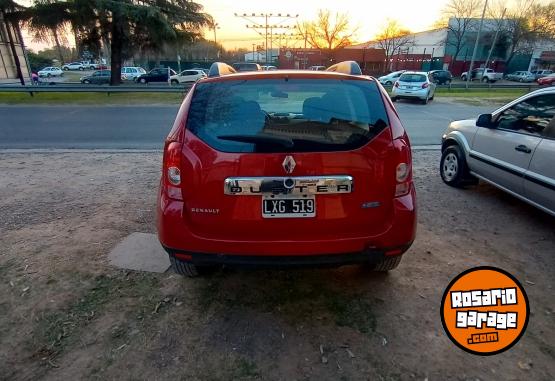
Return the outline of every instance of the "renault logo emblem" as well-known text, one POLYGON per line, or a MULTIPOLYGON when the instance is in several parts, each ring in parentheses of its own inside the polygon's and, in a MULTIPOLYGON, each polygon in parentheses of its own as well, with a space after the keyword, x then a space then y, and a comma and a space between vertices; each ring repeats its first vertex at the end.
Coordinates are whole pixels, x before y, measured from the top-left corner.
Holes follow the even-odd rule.
POLYGON ((291 174, 293 171, 296 165, 296 163, 292 156, 288 156, 290 155, 286 156, 282 164, 283 167, 286 173, 291 174))

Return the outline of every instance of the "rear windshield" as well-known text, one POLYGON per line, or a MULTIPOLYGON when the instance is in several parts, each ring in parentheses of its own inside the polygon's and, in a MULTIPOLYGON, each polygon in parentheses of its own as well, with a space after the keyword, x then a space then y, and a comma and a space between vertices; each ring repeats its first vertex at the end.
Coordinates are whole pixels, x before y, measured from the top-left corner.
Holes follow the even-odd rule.
POLYGON ((388 121, 382 98, 376 84, 372 82, 355 80, 295 79, 266 79, 262 80, 244 80, 203 83, 197 85, 190 108, 187 123, 187 128, 214 149, 225 152, 290 152, 335 151, 356 149, 366 144, 387 126, 388 121))
POLYGON ((399 81, 404 82, 425 82, 426 80, 426 76, 421 74, 403 74, 399 79, 399 81))
POLYGON ((234 69, 240 71, 258 71, 258 66, 257 64, 247 63, 244 63, 240 64, 233 64, 234 69))

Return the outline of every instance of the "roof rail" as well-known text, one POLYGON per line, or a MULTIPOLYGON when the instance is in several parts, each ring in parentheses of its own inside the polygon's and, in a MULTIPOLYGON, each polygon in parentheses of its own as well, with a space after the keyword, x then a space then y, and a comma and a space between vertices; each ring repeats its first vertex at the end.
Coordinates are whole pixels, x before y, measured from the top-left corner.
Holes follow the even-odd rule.
POLYGON ((327 68, 326 71, 336 72, 341 73, 353 75, 362 75, 362 73, 361 69, 359 65, 356 61, 344 61, 333 65, 327 68))
POLYGON ((208 77, 217 77, 223 75, 231 74, 236 73, 236 70, 231 66, 225 63, 221 62, 214 62, 211 66, 209 70, 208 77))

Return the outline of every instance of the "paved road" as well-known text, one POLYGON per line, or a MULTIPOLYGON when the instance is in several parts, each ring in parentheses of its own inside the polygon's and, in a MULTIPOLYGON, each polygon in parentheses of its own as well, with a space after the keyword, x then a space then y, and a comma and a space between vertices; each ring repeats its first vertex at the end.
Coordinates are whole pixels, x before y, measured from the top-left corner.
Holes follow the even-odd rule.
MULTIPOLYGON (((0 149, 54 148, 109 149, 161 149, 163 141, 169 130, 178 109, 178 104, 168 106, 0 106, 0 149)), ((443 132, 451 120, 475 117, 481 113, 491 111, 492 107, 479 107, 445 102, 436 100, 427 105, 401 101, 397 103, 398 110, 411 138, 413 145, 439 144, 443 132)))

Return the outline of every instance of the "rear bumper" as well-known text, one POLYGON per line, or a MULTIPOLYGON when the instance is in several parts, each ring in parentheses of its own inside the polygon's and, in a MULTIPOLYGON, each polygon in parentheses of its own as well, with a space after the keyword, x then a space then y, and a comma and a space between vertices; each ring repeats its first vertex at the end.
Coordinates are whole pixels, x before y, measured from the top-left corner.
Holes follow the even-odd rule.
POLYGON ((355 262, 368 262, 375 257, 379 259, 386 255, 399 255, 408 249, 414 240, 416 232, 416 207, 414 186, 407 195, 393 199, 393 215, 391 220, 383 222, 385 226, 381 233, 377 235, 350 237, 331 237, 323 234, 319 240, 288 240, 264 241, 258 240, 255 232, 250 240, 237 240, 206 238, 193 234, 182 216, 183 210, 183 201, 179 201, 168 198, 163 191, 158 198, 157 215, 158 234, 160 242, 170 254, 178 254, 195 255, 196 260, 202 261, 211 260, 221 263, 227 260, 253 262, 265 258, 280 257, 279 261, 308 261, 312 263, 319 260, 318 256, 324 256, 323 261, 334 261, 338 263, 355 262), (338 255, 334 259, 329 255, 338 255))
POLYGON ((387 253, 395 253, 395 255, 402 255, 412 245, 410 243, 404 246, 395 248, 390 248, 382 250, 370 249, 357 253, 330 254, 324 255, 275 255, 269 256, 221 254, 191 253, 164 247, 168 254, 178 259, 187 261, 199 266, 220 265, 224 265, 242 267, 272 268, 313 267, 334 267, 343 265, 358 264, 374 264, 379 262, 387 256, 387 253))
POLYGON ((395 88, 392 92, 392 96, 397 98, 400 99, 416 99, 425 100, 428 95, 428 89, 416 90, 404 90, 395 88))

